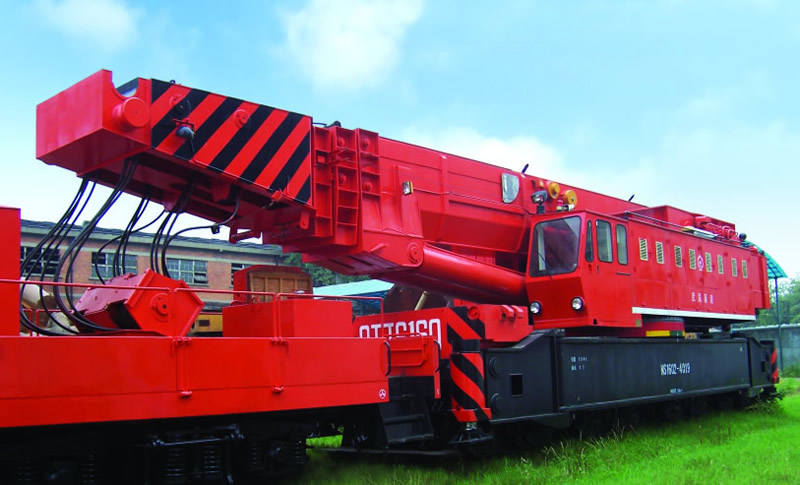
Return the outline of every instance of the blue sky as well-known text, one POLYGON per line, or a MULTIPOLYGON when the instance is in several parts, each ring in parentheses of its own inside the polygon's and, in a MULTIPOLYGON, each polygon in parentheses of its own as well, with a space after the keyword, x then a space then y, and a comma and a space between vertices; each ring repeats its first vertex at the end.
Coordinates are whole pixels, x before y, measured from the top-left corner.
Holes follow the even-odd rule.
MULTIPOLYGON (((5 75, 0 76, 0 162, 5 170, 0 183, 0 205, 21 207, 26 219, 57 220, 79 184, 70 172, 35 161, 35 105, 101 68, 111 69, 118 84, 135 77, 158 78, 309 114, 319 121, 341 120, 345 126, 365 128, 387 136, 518 169, 530 162, 529 172, 577 185, 649 205, 668 204, 730 221, 777 259, 790 276, 800 273, 800 257, 794 246, 800 241, 800 176, 800 2, 786 0, 514 1, 477 2, 407 0, 177 2, 114 0, 0 0, 0 37, 5 75)), ((101 225, 125 225, 124 206, 101 225)))

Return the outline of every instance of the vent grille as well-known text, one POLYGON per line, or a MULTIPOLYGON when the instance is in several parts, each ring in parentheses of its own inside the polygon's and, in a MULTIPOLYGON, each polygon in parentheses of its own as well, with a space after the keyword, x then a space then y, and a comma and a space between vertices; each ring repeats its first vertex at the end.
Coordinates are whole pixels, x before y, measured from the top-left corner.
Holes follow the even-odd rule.
POLYGON ((656 260, 658 264, 663 264, 664 262, 664 256, 663 243, 658 241, 655 243, 656 249, 656 260))
POLYGON ((648 252, 648 245, 647 240, 643 238, 639 238, 639 245, 640 259, 643 261, 648 261, 649 257, 648 252))
POLYGON ((748 271, 747 262, 746 260, 742 260, 742 277, 744 278, 748 278, 748 271))
POLYGON ((718 273, 721 275, 725 274, 724 273, 723 255, 717 255, 717 261, 718 273))
POLYGON ((706 270, 707 272, 711 272, 713 271, 712 264, 712 260, 711 253, 707 252, 705 254, 705 262, 706 270))
POLYGON ((683 267, 682 249, 679 245, 674 247, 675 253, 675 266, 678 267, 683 267))
POLYGON ((732 258, 732 275, 733 277, 737 277, 738 275, 738 269, 737 262, 736 258, 732 258))
POLYGON ((690 269, 695 270, 696 268, 696 251, 693 249, 689 249, 688 252, 689 261, 689 265, 690 269))

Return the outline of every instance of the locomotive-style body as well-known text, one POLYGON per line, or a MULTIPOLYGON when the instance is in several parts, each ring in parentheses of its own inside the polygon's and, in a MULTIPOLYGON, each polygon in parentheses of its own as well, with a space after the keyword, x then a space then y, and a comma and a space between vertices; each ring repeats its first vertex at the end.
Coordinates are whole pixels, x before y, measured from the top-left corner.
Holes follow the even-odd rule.
POLYGON ((618 336, 683 336, 686 326, 693 331, 755 319, 753 308, 764 308, 769 306, 768 290, 764 283, 766 276, 766 262, 754 246, 746 246, 737 238, 727 238, 685 224, 693 222, 694 215, 669 207, 659 207, 656 211, 678 213, 684 217, 680 223, 654 218, 638 211, 628 211, 613 215, 582 211, 544 216, 532 228, 532 246, 527 287, 529 297, 534 304, 536 327, 541 328, 576 328, 585 333, 594 329, 606 335, 611 328, 625 328, 618 336))
MULTIPOLYGON (((778 379, 774 344, 725 333, 731 323, 755 318, 756 311, 769 305, 764 257, 730 223, 669 207, 652 208, 531 175, 380 137, 376 132, 315 124, 308 116, 166 82, 139 78, 115 89, 109 71, 101 71, 39 105, 37 112, 37 158, 76 172, 84 181, 74 202, 34 254, 64 244, 54 282, 41 281, 30 269, 21 275, 15 255, 19 246, 19 211, 1 209, 0 266, 0 470, 35 484, 53 477, 77 483, 103 479, 179 483, 196 480, 228 481, 289 471, 306 464, 305 437, 341 433, 343 448, 409 453, 473 448, 511 434, 528 440, 594 415, 615 416, 648 402, 672 409, 706 403, 720 396, 745 401, 772 393, 778 379), (388 312, 353 318, 349 303, 297 285, 307 278, 281 267, 275 285, 252 286, 249 269, 234 277, 234 304, 222 310, 222 333, 188 335, 205 293, 172 279, 165 263, 172 217, 189 212, 212 221, 211 230, 228 225, 232 242, 256 236, 341 273, 370 275, 414 288, 414 298, 388 312), (106 284, 89 284, 80 300, 74 299, 70 268, 83 239, 122 191, 165 206, 165 219, 153 239, 150 271, 139 276, 119 274, 106 284), (33 322, 20 306, 20 286, 51 285, 57 307, 45 309, 57 331, 33 322), (90 182, 114 187, 106 206, 73 237, 67 237, 90 182)), ((118 244, 139 227, 136 213, 118 244)))

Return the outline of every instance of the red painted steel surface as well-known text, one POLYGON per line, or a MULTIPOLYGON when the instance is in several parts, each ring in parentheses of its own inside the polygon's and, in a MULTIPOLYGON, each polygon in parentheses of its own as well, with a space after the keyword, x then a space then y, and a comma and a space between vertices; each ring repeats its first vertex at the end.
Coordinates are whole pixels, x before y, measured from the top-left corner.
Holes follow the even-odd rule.
MULTIPOLYGON (((20 262, 17 258, 20 253, 20 210, 15 208, 0 207, 0 227, 2 227, 2 236, 0 236, 0 278, 15 280, 19 279, 20 273, 20 262)), ((7 335, 19 335, 19 321, 20 295, 19 286, 0 284, 0 336, 7 335)))
POLYGON ((350 338, 297 338, 280 341, 268 338, 231 338, 99 337, 0 337, 0 426, 7 427, 70 423, 114 421, 259 412, 381 402, 388 399, 387 350, 382 340, 350 338))
POLYGON ((564 302, 555 303, 560 313, 547 317, 553 325, 633 326, 628 306, 718 313, 716 307, 742 315, 767 304, 764 279, 758 278, 763 262, 748 259, 753 274, 749 284, 736 283, 729 289, 748 291, 762 300, 756 305, 753 298, 736 299, 739 308, 730 311, 728 287, 718 289, 713 274, 699 281, 675 272, 673 288, 686 287, 685 294, 662 295, 665 274, 635 263, 632 249, 640 227, 661 227, 668 223, 695 227, 724 238, 736 237, 734 224, 669 207, 651 208, 465 158, 380 137, 377 133, 359 129, 311 126, 311 118, 175 84, 138 78, 135 96, 145 103, 130 101, 113 88, 110 73, 104 70, 38 106, 37 157, 82 173, 93 169, 104 183, 116 182, 122 156, 135 146, 141 160, 129 192, 138 193, 149 187, 155 200, 170 205, 191 175, 198 182, 187 211, 216 221, 229 216, 232 188, 242 189, 241 209, 232 223, 232 239, 263 236, 264 242, 281 243, 286 250, 303 252, 306 259, 346 274, 366 274, 478 302, 526 306, 538 296, 560 298, 583 292, 604 309, 596 318, 561 310, 564 302), (629 229, 630 269, 597 262, 581 269, 579 280, 560 274, 545 288, 536 290, 527 279, 531 228, 546 216, 538 214, 540 207, 547 214, 574 208, 605 214, 637 213, 641 224, 629 229), (142 108, 149 111, 148 125, 140 127, 142 108), (178 135, 183 127, 195 134, 191 141, 178 135), (540 206, 531 199, 534 193, 545 194, 540 206), (74 166, 76 159, 91 161, 91 165, 74 166), (708 306, 712 294, 717 307, 708 306))
POLYGON ((441 344, 431 337, 413 336, 402 336, 387 339, 387 343, 391 352, 391 376, 433 376, 433 395, 438 400, 441 396, 440 360, 441 354, 441 344))
MULTIPOLYGON (((633 215, 611 216, 594 212, 574 212, 569 216, 580 217, 582 227, 576 270, 560 274, 527 278, 529 299, 541 302, 542 310, 534 319, 536 328, 595 327, 642 327, 645 318, 666 316, 707 320, 708 326, 755 319, 755 309, 769 307, 765 259, 754 247, 743 248, 738 240, 695 235, 695 231, 638 218, 633 215), (586 258, 587 224, 590 220, 594 229, 599 221, 606 221, 612 226, 610 245, 612 251, 610 261, 600 261, 598 244, 595 234, 593 262, 586 258), (617 226, 624 228, 627 240, 627 264, 621 264, 617 246, 617 226), (570 306, 574 297, 583 297, 586 306, 578 312, 570 306)), ((561 219, 566 215, 552 215, 545 219, 561 219)), ((677 213, 689 214, 672 208, 665 208, 677 213)))
POLYGON ((92 322, 108 328, 139 329, 170 336, 183 336, 183 330, 192 324, 202 309, 204 304, 196 294, 187 291, 177 292, 172 290, 179 288, 189 289, 185 282, 171 279, 148 269, 139 275, 127 274, 110 279, 107 285, 88 289, 76 304, 76 309, 92 322), (119 286, 127 286, 131 289, 120 289, 119 286), (153 287, 162 288, 154 291, 153 287))
MULTIPOLYGON (((552 211, 577 199, 578 206, 611 212, 637 209, 643 206, 457 156, 383 138, 373 132, 335 127, 311 127, 311 118, 175 84, 138 78, 135 107, 149 111, 148 125, 134 129, 119 120, 120 106, 134 98, 123 98, 112 86, 110 72, 102 71, 38 106, 37 157, 82 173, 94 170, 102 183, 111 184, 118 179, 123 155, 138 154, 139 166, 127 191, 140 195, 149 188, 153 199, 170 207, 190 178, 197 183, 187 211, 219 222, 232 210, 223 203, 233 188, 242 190, 240 213, 231 223, 234 239, 263 236, 264 242, 281 243, 287 250, 304 252, 308 259, 345 274, 368 274, 481 302, 527 305, 524 284, 528 230, 537 209, 530 196, 540 190, 550 194, 542 206, 552 211), (77 155, 90 162, 75 166, 77 155), (181 131, 195 134, 191 140, 180 136, 181 131), (107 147, 119 145, 127 148, 110 151, 107 147)), ((136 125, 141 118, 137 111, 130 116, 136 125)))
MULTIPOLYGON (((40 105, 37 111, 37 157, 112 185, 118 180, 124 158, 134 156, 139 164, 126 191, 172 207, 193 179, 195 185, 186 211, 218 222, 228 218, 238 197, 241 204, 231 223, 231 240, 260 237, 341 273, 370 275, 482 303, 356 318, 352 321, 350 303, 295 298, 234 306, 224 309, 224 338, 115 337, 0 338, 0 419, 3 426, 161 418, 313 408, 379 402, 389 399, 387 375, 434 376, 435 396, 440 396, 437 355, 452 364, 451 383, 464 399, 453 399, 453 411, 459 421, 474 421, 491 415, 485 405, 481 355, 466 341, 479 341, 478 350, 520 342, 535 327, 638 329, 648 317, 708 318, 714 321, 753 316, 755 309, 768 306, 765 260, 753 250, 740 247, 733 224, 668 207, 651 208, 461 157, 391 140, 366 130, 313 126, 310 117, 170 83, 138 78, 133 96, 124 96, 111 84, 111 74, 103 70, 40 105), (533 276, 540 255, 531 255, 538 224, 565 217, 578 218, 582 232, 575 242, 575 269, 551 275, 533 276), (592 260, 586 260, 586 224, 607 221, 612 229, 610 260, 602 261, 595 231, 592 260), (621 262, 614 246, 618 226, 626 231, 627 263, 621 262), (527 306, 534 300, 543 305, 531 328, 527 306), (676 244, 684 250, 684 266, 678 268, 672 260, 676 244), (639 239, 647 241, 646 258, 639 257, 639 239), (688 225, 708 232, 702 236, 679 228, 688 225), (574 297, 581 297, 582 309, 571 308, 574 297), (658 241, 663 262, 655 261, 658 241), (696 268, 688 267, 689 248, 696 268), (723 257, 722 274, 716 256, 723 257)), ((568 256, 569 234, 554 228, 555 238, 546 251, 568 256)), ((144 310, 143 327, 158 328, 151 306, 144 310)), ((236 287, 245 302, 251 294, 242 290, 241 276, 236 287)))
POLYGON ((520 307, 489 305, 471 305, 465 306, 436 308, 414 311, 388 313, 358 317, 353 322, 353 334, 363 338, 388 337, 408 335, 418 335, 431 337, 441 345, 441 358, 449 358, 452 351, 454 341, 473 340, 480 340, 486 345, 506 344, 517 342, 532 332, 525 309, 520 307))
POLYGON ((485 386, 484 366, 482 354, 478 351, 472 352, 453 352, 451 356, 450 375, 452 383, 451 390, 451 400, 452 412, 457 421, 464 422, 486 421, 491 418, 491 410, 487 405, 484 392, 485 386))
POLYGON ((223 336, 228 337, 328 337, 345 336, 350 333, 352 317, 352 304, 347 301, 287 299, 276 302, 263 302, 230 306, 223 308, 223 336))

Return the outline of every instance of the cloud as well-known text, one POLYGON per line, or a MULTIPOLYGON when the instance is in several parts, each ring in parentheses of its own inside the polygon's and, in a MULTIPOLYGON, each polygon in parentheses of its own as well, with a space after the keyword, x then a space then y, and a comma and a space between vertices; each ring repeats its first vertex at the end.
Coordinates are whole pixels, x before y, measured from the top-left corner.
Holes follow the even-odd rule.
POLYGON ((133 43, 138 37, 138 29, 137 22, 140 15, 139 11, 128 7, 120 0, 65 0, 61 1, 49 0, 37 0, 35 4, 36 10, 47 24, 53 27, 64 35, 88 42, 99 49, 108 52, 115 51, 133 43))
POLYGON ((376 1, 356 0, 312 0, 299 11, 284 13, 281 20, 287 36, 280 52, 290 62, 317 88, 353 89, 375 86, 383 82, 397 65, 402 57, 401 45, 409 27, 417 21, 423 10, 423 0, 380 0, 376 1))
POLYGON ((625 199, 635 193, 635 201, 649 206, 670 205, 731 222, 774 257, 790 276, 800 275, 800 256, 795 247, 800 238, 800 225, 796 224, 796 186, 800 175, 800 127, 778 116, 755 118, 749 115, 751 106, 777 94, 763 76, 744 78, 739 84, 707 92, 687 100, 665 115, 663 132, 652 147, 637 158, 618 160, 600 151, 591 151, 592 160, 569 159, 573 147, 603 135, 579 126, 578 136, 566 139, 564 145, 554 146, 529 135, 504 138, 491 137, 469 128, 449 128, 440 130, 410 129, 400 135, 401 140, 517 170, 529 162, 528 174, 547 178, 604 194, 625 199))
POLYGON ((780 92, 765 74, 749 76, 730 86, 708 91, 688 100, 668 115, 660 142, 637 162, 618 170, 614 175, 596 176, 597 186, 608 185, 610 179, 622 176, 637 192, 637 201, 649 205, 671 205, 732 222, 774 257, 790 276, 800 273, 800 256, 795 249, 796 241, 800 240, 800 227, 793 222, 796 218, 796 181, 800 179, 800 126, 790 123, 781 112, 759 113, 759 108, 780 97, 780 92))
POLYGON ((741 122, 733 126, 699 126, 671 132, 665 135, 660 152, 654 156, 654 165, 658 167, 660 184, 651 198, 660 203, 668 203, 730 221, 770 252, 789 274, 800 272, 800 258, 795 249, 796 241, 800 240, 800 228, 792 222, 796 219, 796 182, 800 177, 798 162, 800 158, 800 130, 779 119, 764 123, 752 124, 741 122))

